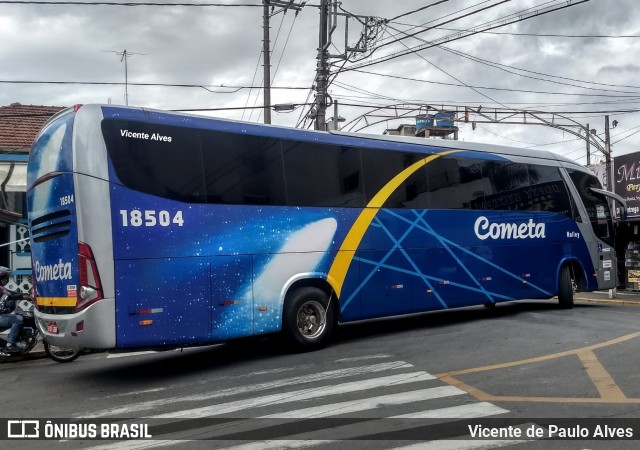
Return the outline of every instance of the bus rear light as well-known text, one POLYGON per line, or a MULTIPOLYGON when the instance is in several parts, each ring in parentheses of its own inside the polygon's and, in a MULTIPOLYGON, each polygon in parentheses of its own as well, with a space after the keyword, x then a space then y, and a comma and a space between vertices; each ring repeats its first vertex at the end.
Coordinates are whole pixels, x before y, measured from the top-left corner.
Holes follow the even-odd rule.
POLYGON ((76 324, 76 330, 71 332, 71 336, 77 337, 79 332, 82 332, 84 329, 84 321, 81 321, 76 324))
POLYGON ((76 312, 80 311, 103 298, 103 294, 99 275, 94 257, 90 246, 80 241, 78 244, 79 281, 80 289, 78 290, 77 299, 76 312))

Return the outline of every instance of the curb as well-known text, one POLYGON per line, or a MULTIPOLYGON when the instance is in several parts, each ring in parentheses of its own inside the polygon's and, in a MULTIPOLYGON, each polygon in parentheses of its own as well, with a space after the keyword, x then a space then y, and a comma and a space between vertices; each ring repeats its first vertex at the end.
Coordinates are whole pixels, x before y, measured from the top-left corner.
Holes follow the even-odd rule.
POLYGON ((581 298, 574 299, 577 301, 593 303, 615 304, 618 305, 625 305, 640 306, 640 302, 636 301, 623 300, 611 299, 601 299, 581 298))

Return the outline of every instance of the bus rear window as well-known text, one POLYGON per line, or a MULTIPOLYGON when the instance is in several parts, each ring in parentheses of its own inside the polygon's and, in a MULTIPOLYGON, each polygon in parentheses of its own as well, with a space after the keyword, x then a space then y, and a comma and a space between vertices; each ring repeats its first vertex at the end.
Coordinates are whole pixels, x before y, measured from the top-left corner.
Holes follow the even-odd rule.
POLYGON ((71 140, 73 124, 75 114, 71 112, 53 121, 45 128, 40 133, 31 150, 29 159, 28 186, 32 187, 37 180, 50 173, 55 172, 70 172, 72 169, 71 140))

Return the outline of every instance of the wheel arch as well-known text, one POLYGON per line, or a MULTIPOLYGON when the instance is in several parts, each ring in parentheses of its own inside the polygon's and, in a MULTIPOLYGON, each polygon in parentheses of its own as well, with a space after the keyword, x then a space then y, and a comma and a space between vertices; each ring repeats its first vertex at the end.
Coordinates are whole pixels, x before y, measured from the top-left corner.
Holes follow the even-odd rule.
POLYGON ((285 309, 288 298, 298 289, 305 287, 314 287, 320 289, 328 296, 331 307, 335 308, 336 313, 336 321, 340 323, 340 311, 339 302, 332 286, 327 280, 326 274, 311 273, 307 274, 299 275, 292 279, 284 286, 282 296, 282 309, 285 309))
POLYGON ((556 292, 559 288, 560 278, 560 274, 563 267, 568 266, 570 270, 573 279, 576 284, 578 291, 584 291, 588 286, 588 281, 587 274, 581 262, 576 258, 564 258, 560 263, 557 268, 556 273, 556 284, 555 282, 556 292))

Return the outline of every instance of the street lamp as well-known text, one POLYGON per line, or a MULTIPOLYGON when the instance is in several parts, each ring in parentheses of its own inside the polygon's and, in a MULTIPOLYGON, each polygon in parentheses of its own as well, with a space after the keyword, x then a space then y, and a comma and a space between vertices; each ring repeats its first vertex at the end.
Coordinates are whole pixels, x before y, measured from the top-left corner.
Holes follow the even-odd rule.
POLYGON ((327 121, 326 126, 327 124, 326 129, 329 130, 336 130, 336 131, 340 129, 339 124, 340 123, 344 122, 347 120, 345 118, 341 116, 337 116, 337 120, 334 120, 334 117, 332 117, 327 121))

